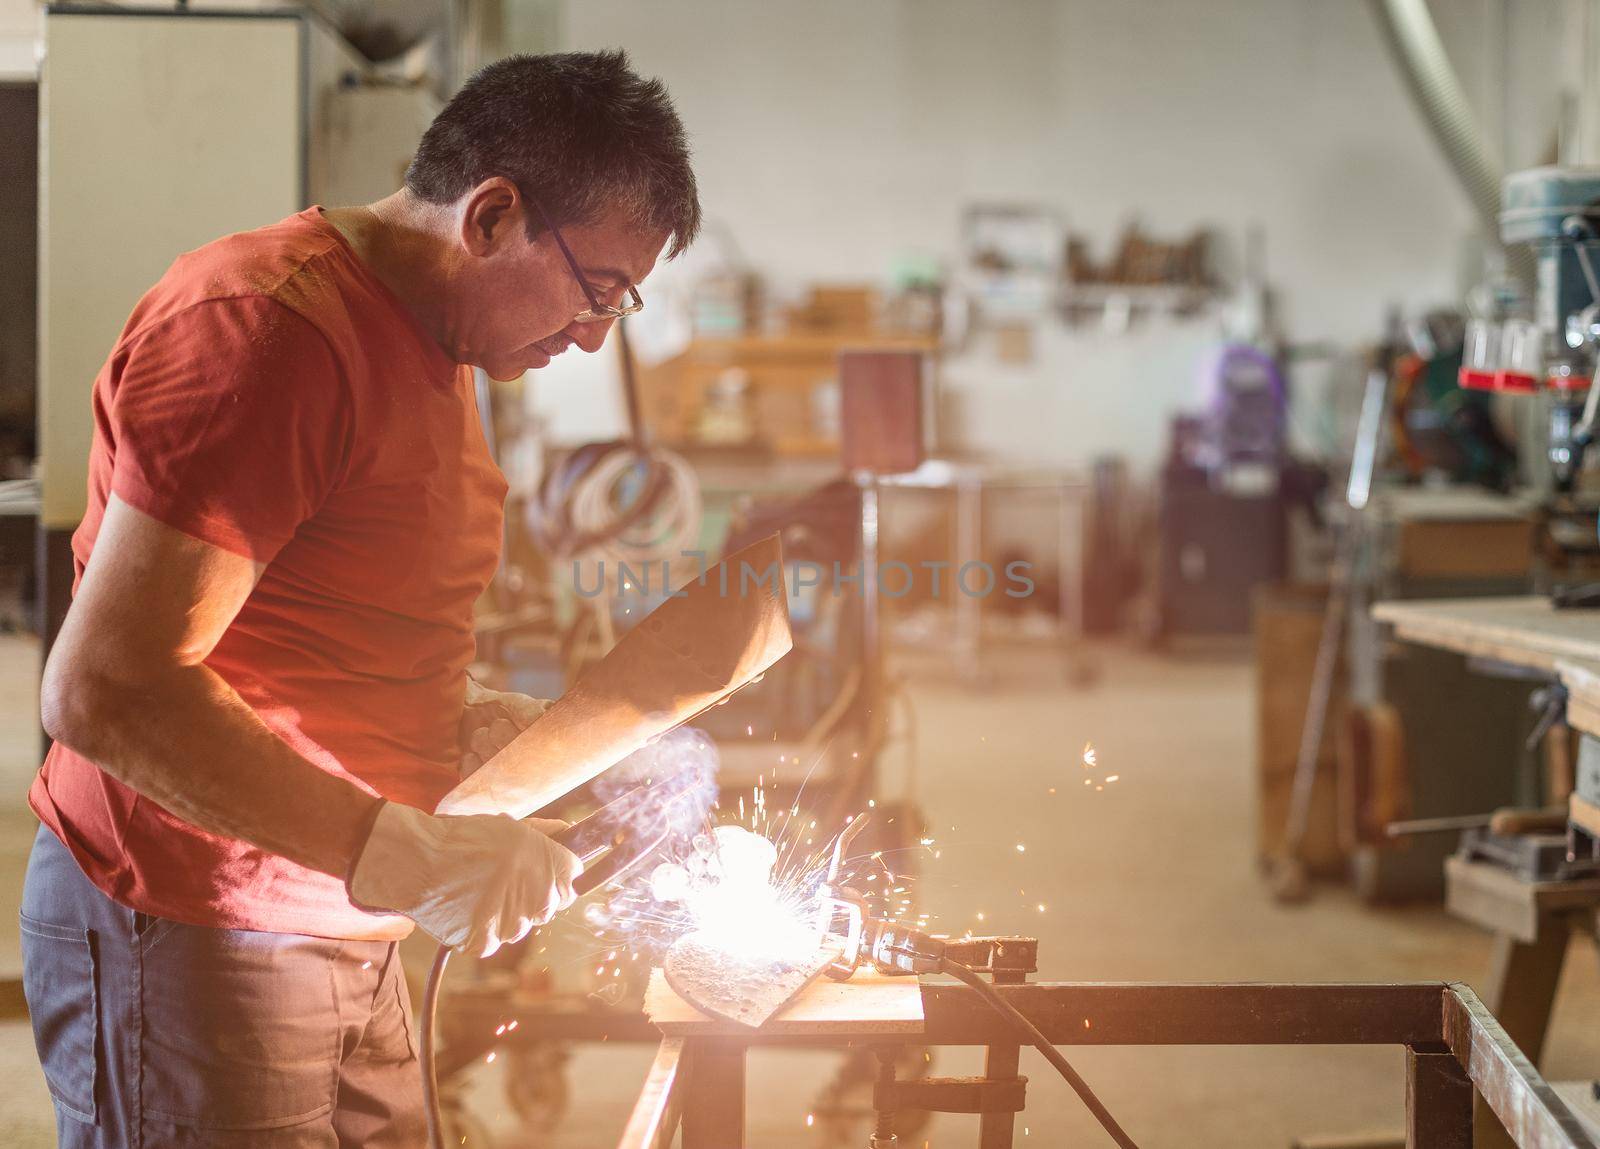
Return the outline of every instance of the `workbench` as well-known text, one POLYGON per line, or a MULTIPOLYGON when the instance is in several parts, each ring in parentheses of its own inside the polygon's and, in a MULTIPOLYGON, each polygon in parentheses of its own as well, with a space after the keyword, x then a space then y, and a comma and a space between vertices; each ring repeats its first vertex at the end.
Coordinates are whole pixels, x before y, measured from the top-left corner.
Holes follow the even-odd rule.
MULTIPOLYGON (((1401 639, 1534 671, 1545 671, 1564 680, 1566 670, 1588 672, 1590 704, 1600 711, 1600 610, 1555 610, 1547 598, 1536 596, 1382 602, 1371 608, 1374 619, 1393 625, 1395 633, 1401 639)), ((1600 713, 1590 718, 1600 732, 1600 713)))
MULTIPOLYGON (((1595 914, 1600 905, 1600 879, 1536 883, 1494 866, 1454 857, 1447 860, 1447 901, 1452 913, 1495 933, 1492 966, 1485 984, 1490 1006, 1522 1050, 1535 1062, 1539 1060, 1570 938, 1595 933, 1595 914)), ((1372 608, 1373 619, 1390 625, 1401 640, 1455 652, 1484 663, 1560 683, 1568 690, 1564 721, 1587 737, 1600 737, 1600 610, 1556 610, 1546 597, 1521 597, 1385 602, 1372 608)), ((1557 789, 1571 789, 1570 763, 1557 789)), ((1497 1138, 1479 1133, 1479 1146, 1495 1145, 1497 1138)))
POLYGON ((1566 722, 1573 729, 1592 737, 1600 737, 1600 610, 1556 610, 1547 598, 1536 596, 1382 602, 1371 608, 1374 620, 1391 625, 1398 639, 1461 654, 1469 658, 1561 683, 1568 691, 1566 722))
MULTIPOLYGON (((1399 1045, 1407 1048, 1407 1145, 1419 1149, 1464 1149, 1472 1143, 1475 1094, 1498 1117, 1520 1149, 1577 1149, 1595 1144, 1564 1101, 1523 1056, 1469 987, 1458 984, 1211 984, 1020 983, 1002 986, 1000 992, 1058 1046, 1197 1045, 1399 1045)), ((1003 1046, 1016 1040, 1016 1032, 966 985, 903 979, 887 1019, 881 980, 855 984, 817 983, 790 1006, 788 1025, 780 1017, 759 1030, 743 1030, 697 1013, 659 984, 651 994, 664 1036, 617 1149, 667 1149, 681 1133, 681 1149, 733 1149, 744 1145, 744 1062, 747 1051, 760 1047, 830 1044, 892 1048, 898 1044, 1003 1046), (911 1024, 903 1012, 915 997, 920 1020, 911 1024)), ((1011 1061, 1008 1081, 988 1081, 987 1103, 1020 1108, 1024 1085, 1011 1061)), ((887 1092, 906 1108, 915 1108, 916 1083, 889 1081, 887 1092)), ((980 1147, 1011 1145, 1010 1120, 980 1135, 980 1147)), ((1033 1083, 1034 1088, 1068 1088, 1054 1077, 1033 1083)))

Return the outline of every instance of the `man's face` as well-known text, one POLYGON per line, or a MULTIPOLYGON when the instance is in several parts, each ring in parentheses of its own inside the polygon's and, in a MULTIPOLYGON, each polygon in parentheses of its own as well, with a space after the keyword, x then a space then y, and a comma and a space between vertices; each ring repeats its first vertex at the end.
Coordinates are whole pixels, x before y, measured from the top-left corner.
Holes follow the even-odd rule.
MULTIPOLYGON (((511 381, 526 371, 544 366, 573 345, 590 354, 600 349, 614 321, 577 323, 573 317, 590 309, 590 303, 554 236, 546 229, 530 242, 523 222, 523 209, 536 210, 519 202, 504 211, 474 214, 474 204, 468 203, 464 255, 452 277, 452 342, 456 360, 480 366, 495 380, 511 381)), ((645 233, 619 213, 611 213, 592 223, 560 228, 579 269, 602 306, 622 306, 628 301, 627 288, 641 283, 652 269, 668 237, 660 233, 645 233)))

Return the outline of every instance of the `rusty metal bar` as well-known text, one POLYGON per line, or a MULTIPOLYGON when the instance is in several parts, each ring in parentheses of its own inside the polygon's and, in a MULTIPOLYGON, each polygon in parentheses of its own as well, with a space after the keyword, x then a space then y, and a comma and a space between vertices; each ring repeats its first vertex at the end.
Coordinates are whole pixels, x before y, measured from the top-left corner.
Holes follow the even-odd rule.
MULTIPOLYGON (((1414 1046, 1440 1042, 1444 983, 1374 984, 1162 984, 1037 982, 996 988, 1056 1045, 1167 1045, 1384 1044, 1414 1046)), ((973 991, 959 985, 924 983, 925 1032, 921 1040, 930 1045, 986 1045, 1001 1040, 1012 1031, 973 991)))
POLYGON ((682 1076, 682 1149, 741 1149, 745 1144, 745 1043, 725 1038, 686 1038, 687 1075, 682 1076))
MULTIPOLYGON (((979 1149, 1013 1149, 1015 1127, 1014 1112, 989 1110, 979 1115, 979 1149)), ((1019 1077, 1020 1047, 1013 1032, 1011 1041, 991 1044, 986 1047, 984 1073, 991 1080, 1015 1080, 1019 1077)), ((994 985, 1025 985, 1025 973, 1020 969, 994 969, 993 974, 994 985)), ((1030 954, 1028 965, 1032 967, 1034 963, 1030 954)))
POLYGON ((637 1149, 668 1149, 676 1134, 680 1116, 681 1093, 676 1088, 683 1060, 683 1039, 669 1038, 661 1042, 619 1144, 637 1149))
POLYGON ((1519 1149, 1594 1149, 1594 1143, 1557 1095, 1513 1042, 1470 987, 1457 983, 1447 986, 1443 1021, 1444 1039, 1469 1076, 1475 1088, 1519 1149))
POLYGON ((1472 1149, 1474 1137, 1473 1084, 1465 1069, 1446 1046, 1430 1049, 1407 1049, 1406 1149, 1472 1149))

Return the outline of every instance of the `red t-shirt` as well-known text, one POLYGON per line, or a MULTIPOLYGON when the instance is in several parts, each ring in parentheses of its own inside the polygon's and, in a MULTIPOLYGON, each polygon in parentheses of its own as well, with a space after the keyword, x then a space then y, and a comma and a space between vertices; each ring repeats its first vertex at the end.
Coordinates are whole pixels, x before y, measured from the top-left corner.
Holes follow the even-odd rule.
MULTIPOLYGON (((207 661, 287 744, 317 766, 388 798, 430 811, 455 781, 466 666, 474 655, 473 606, 497 567, 506 484, 483 439, 470 370, 454 364, 315 208, 263 229, 227 237, 181 257, 139 303, 94 384, 88 510, 72 541, 78 577, 89 560, 109 494, 190 536, 266 564, 265 573, 207 661)), ((351 906, 341 881, 242 842, 200 830, 132 791, 65 746, 55 745, 30 790, 30 804, 101 890, 125 906, 185 923, 350 938, 398 938, 411 929, 405 918, 364 913, 351 906)))

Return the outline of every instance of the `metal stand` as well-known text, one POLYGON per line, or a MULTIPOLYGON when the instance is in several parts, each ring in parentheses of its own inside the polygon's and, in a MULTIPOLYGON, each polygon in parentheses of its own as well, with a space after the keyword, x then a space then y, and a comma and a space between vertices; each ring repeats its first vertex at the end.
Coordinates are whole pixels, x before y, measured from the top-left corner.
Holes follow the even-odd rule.
MULTIPOLYGON (((1222 985, 1029 983, 1008 986, 1004 997, 1057 1045, 1400 1045, 1407 1049, 1407 1146, 1411 1149, 1471 1149, 1474 1129, 1474 1095, 1504 1125, 1518 1149, 1595 1149, 1576 1119, 1468 986, 1442 983, 1222 985)), ((731 1149, 743 1145, 743 1058, 745 1049, 760 1046, 866 1045, 893 1048, 906 1038, 863 1030, 805 1038, 773 1037, 754 1030, 747 1039, 685 1037, 663 1041, 619 1149, 661 1149, 672 1144, 681 1117, 684 1149, 731 1149)), ((915 1106, 984 1114, 991 1129, 1009 1125, 1022 1103, 1022 1082, 1013 1071, 1009 1078, 880 1083, 881 1110, 889 1114, 915 1106)), ((929 983, 922 986, 925 1021, 917 1041, 929 1045, 1008 1046, 1015 1041, 1015 1031, 967 986, 929 983)))

